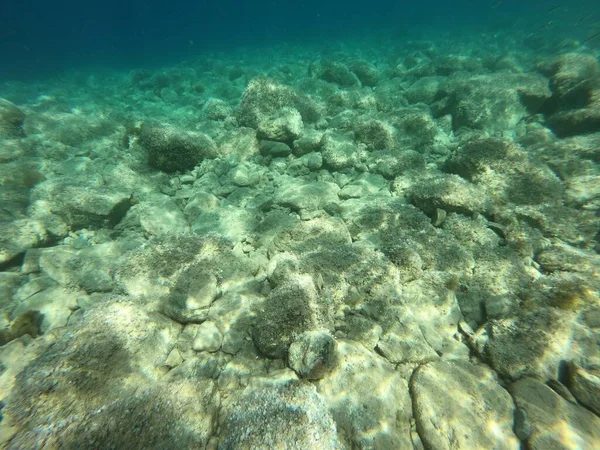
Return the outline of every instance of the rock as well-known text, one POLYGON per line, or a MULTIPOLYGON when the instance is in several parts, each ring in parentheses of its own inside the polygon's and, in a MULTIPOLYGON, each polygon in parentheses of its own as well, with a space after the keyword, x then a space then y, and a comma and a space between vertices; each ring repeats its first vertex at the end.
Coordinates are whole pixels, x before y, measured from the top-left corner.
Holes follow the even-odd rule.
MULTIPOLYGON (((42 334, 41 326, 43 317, 38 310, 31 310, 17 316, 16 316, 10 325, 0 330, 0 346, 3 346, 8 343, 24 336, 30 339, 35 338, 42 334)), ((6 369, 4 362, 2 365, 2 372, 6 369)))
POLYGON ((570 390, 580 403, 584 405, 600 417, 600 369, 595 372, 587 371, 575 364, 570 364, 568 372, 568 386, 570 390))
MULTIPOLYGON (((254 186, 260 182, 262 173, 256 167, 252 167, 245 164, 240 164, 231 169, 229 173, 228 172, 228 177, 232 184, 239 187, 243 187, 254 186)), ((282 143, 278 143, 278 144, 286 145, 282 143)))
POLYGON ((346 448, 395 449, 411 449, 410 422, 412 415, 412 405, 407 382, 392 365, 358 343, 342 340, 337 345, 338 364, 328 375, 316 384, 319 394, 324 397, 338 430, 340 439, 346 448))
POLYGON ((24 277, 17 272, 0 272, 0 299, 2 299, 0 305, 4 305, 8 303, 12 300, 12 297, 17 290, 24 281, 24 277))
POLYGON ((340 189, 336 184, 329 182, 322 181, 312 182, 306 182, 300 179, 290 179, 277 190, 274 201, 281 206, 288 207, 295 211, 307 210, 312 211, 322 209, 326 206, 331 204, 335 204, 339 202, 338 193, 340 189))
POLYGON ((355 74, 358 78, 363 86, 373 87, 377 85, 379 81, 379 73, 376 67, 372 64, 366 61, 362 60, 358 60, 352 62, 349 66, 349 70, 355 74))
POLYGON ((316 151, 320 149, 323 137, 323 133, 309 129, 304 131, 301 137, 293 142, 293 151, 296 156, 300 156, 316 151))
POLYGON ((595 57, 591 54, 579 53, 566 53, 557 57, 541 62, 538 66, 538 70, 550 77, 550 87, 554 94, 557 105, 562 108, 574 108, 584 106, 589 98, 589 92, 594 83, 585 83, 600 75, 600 65, 595 57))
POLYGON ((217 148, 212 139, 202 133, 179 130, 171 125, 144 123, 140 131, 139 141, 148 153, 149 164, 153 167, 166 172, 185 171, 191 170, 205 159, 217 157, 217 148))
POLYGON ((377 351, 389 361, 394 364, 401 363, 422 363, 439 359, 438 355, 425 339, 419 327, 419 324, 414 321, 405 320, 402 324, 398 324, 391 330, 383 335, 380 339, 376 347, 377 351))
MULTIPOLYGON (((170 294, 165 303, 164 312, 167 316, 180 323, 202 323, 208 317, 208 309, 220 293, 216 276, 209 271, 199 265, 194 264, 185 269, 180 277, 179 276, 170 294)), ((214 337, 210 346, 216 345, 216 337, 214 337)))
POLYGON ((289 107, 297 110, 300 114, 303 122, 308 123, 313 123, 318 121, 322 115, 322 107, 310 98, 300 94, 290 87, 286 86, 268 78, 261 78, 252 79, 243 94, 240 103, 237 116, 241 125, 257 129, 260 123, 264 121, 267 117, 274 115, 283 108, 289 107))
POLYGON ((552 448, 569 448, 575 446, 579 448, 594 448, 600 440, 600 418, 586 409, 568 402, 546 385, 534 378, 523 378, 510 386, 509 390, 513 396, 517 406, 525 411, 531 430, 527 445, 533 450, 546 450, 552 448))
POLYGON ((58 286, 54 287, 50 287, 35 294, 22 301, 17 308, 13 310, 12 317, 18 317, 29 311, 37 311, 41 314, 40 333, 46 333, 53 329, 65 326, 72 313, 77 307, 77 300, 80 295, 76 292, 71 292, 61 287, 58 286))
POLYGON ((498 73, 500 74, 473 75, 457 74, 444 84, 444 92, 448 94, 450 101, 446 108, 438 111, 436 115, 452 114, 453 120, 453 128, 456 130, 462 127, 484 130, 490 133, 513 130, 519 122, 533 113, 538 112, 540 108, 551 96, 547 81, 543 76, 535 74, 516 74, 498 73))
POLYGON ((133 228, 141 229, 148 236, 155 236, 167 233, 182 233, 189 232, 190 228, 186 216, 173 198, 167 195, 158 193, 153 193, 146 196, 129 210, 127 214, 118 228, 122 229, 133 228))
POLYGON ((548 123, 553 132, 559 137, 563 138, 571 136, 600 132, 600 90, 598 95, 598 100, 590 107, 558 112, 552 115, 548 118, 548 123))
POLYGON ((289 349, 288 361, 289 367, 293 369, 300 377, 312 380, 317 380, 323 378, 328 371, 332 368, 336 361, 335 351, 336 343, 334 339, 329 333, 320 331, 313 331, 304 333, 294 340, 289 349))
POLYGON ((420 103, 431 104, 443 95, 443 77, 423 77, 416 80, 407 91, 407 97, 410 103, 420 103))
POLYGON ((202 351, 215 352, 221 347, 223 336, 213 321, 204 321, 199 327, 195 338, 193 342, 193 350, 200 352, 202 351))
POLYGON ((323 148, 322 152, 323 158, 323 163, 325 167, 332 171, 340 171, 354 167, 360 159, 361 151, 353 141, 342 135, 330 133, 326 133, 323 138, 322 143, 323 148))
POLYGON ((219 121, 224 120, 233 115, 233 109, 223 100, 211 97, 205 103, 202 108, 202 113, 204 117, 211 120, 215 120, 219 121))
POLYGON ((540 311, 540 314, 531 314, 525 315, 517 320, 501 320, 491 322, 490 340, 486 348, 487 357, 492 368, 505 378, 516 380, 524 376, 534 376, 544 379, 557 379, 560 361, 566 356, 559 350, 566 335, 572 333, 568 326, 558 323, 554 314, 550 311, 540 311))
POLYGON ((284 157, 289 155, 292 153, 292 149, 286 143, 282 142, 275 141, 269 140, 261 140, 259 146, 261 154, 266 156, 277 157, 284 157))
POLYGON ((319 315, 318 296, 315 286, 309 276, 290 276, 285 283, 281 284, 270 292, 262 307, 257 311, 255 323, 252 329, 252 338, 255 346, 260 353, 268 357, 277 359, 286 357, 295 335, 301 334, 318 326, 319 315))
POLYGON ((304 126, 301 115, 295 108, 283 107, 274 114, 263 118, 259 121, 257 129, 259 138, 267 139, 282 142, 291 142, 297 139, 302 135, 304 126))
POLYGON ((70 181, 66 179, 52 179, 39 184, 31 191, 31 202, 43 205, 52 204, 51 211, 42 211, 36 216, 41 220, 48 216, 57 216, 72 229, 87 228, 114 227, 125 215, 131 206, 132 192, 115 187, 103 186, 97 186, 93 183, 85 183, 81 181, 70 181))
POLYGON ((582 273, 591 272, 600 265, 600 256, 597 254, 557 242, 556 244, 549 246, 536 255, 535 259, 541 266, 545 272, 550 273, 557 271, 574 272, 578 272, 582 273))
MULTIPOLYGON (((133 297, 151 295, 161 297, 171 294, 171 287, 176 285, 180 276, 200 261, 209 261, 223 254, 230 252, 230 245, 224 240, 214 236, 202 236, 187 234, 161 235, 148 240, 145 244, 129 252, 123 260, 118 263, 114 270, 114 277, 119 287, 133 297)), ((202 295, 202 300, 193 299, 192 305, 202 305, 215 294, 210 290, 208 296, 202 295)), ((206 282, 198 284, 206 287, 206 282)))
POLYGON ((461 178, 455 175, 445 175, 421 179, 412 185, 408 190, 407 195, 411 202, 429 216, 433 217, 437 209, 442 209, 448 212, 454 212, 464 214, 469 216, 476 212, 483 213, 487 210, 488 206, 487 192, 479 186, 472 184, 461 178))
POLYGON ((26 116, 22 110, 11 102, 0 97, 0 138, 18 138, 24 136, 23 125, 26 116))
POLYGON ((486 366, 465 361, 440 361, 428 363, 417 368, 410 380, 410 387, 414 408, 414 413, 419 434, 426 448, 445 449, 498 448, 518 450, 521 443, 512 430, 515 406, 509 393, 500 386, 496 374, 486 366))
POLYGON ((332 83, 336 84, 342 87, 347 87, 360 85, 357 75, 350 71, 346 65, 340 62, 321 59, 310 64, 308 71, 309 76, 323 80, 332 83))
POLYGON ((221 423, 220 445, 224 448, 284 448, 292 450, 317 449, 324 450, 343 449, 338 438, 335 424, 322 397, 318 395, 313 385, 300 383, 290 371, 284 371, 267 378, 254 377, 242 392, 236 394, 220 411, 221 423))
POLYGON ((14 387, 2 411, 5 423, 11 423, 13 436, 7 446, 12 450, 35 447, 39 441, 39 435, 31 434, 30 430, 48 423, 60 423, 64 426, 49 428, 43 437, 47 445, 58 447, 69 441, 75 448, 101 449, 126 447, 135 450, 147 449, 149 441, 157 448, 201 448, 206 447, 214 429, 220 397, 214 381, 191 373, 188 367, 174 369, 165 377, 164 364, 182 327, 165 318, 125 301, 99 304, 84 312, 80 320, 55 338, 55 342, 17 374, 14 387))
POLYGON ((455 173, 468 180, 473 180, 478 174, 482 174, 489 171, 502 170, 507 164, 507 162, 518 160, 520 164, 527 159, 527 154, 509 141, 496 138, 478 138, 469 140, 456 150, 446 164, 446 169, 448 172, 455 173))
POLYGON ((362 120, 355 123, 354 128, 356 141, 366 144, 369 148, 378 150, 383 149, 392 150, 396 147, 397 141, 396 130, 390 124, 377 120, 362 120))
POLYGON ((15 294, 15 298, 22 302, 28 298, 44 290, 56 285, 56 281, 52 278, 48 276, 43 275, 32 279, 18 288, 15 294))
POLYGON ((10 222, 0 222, 0 264, 10 261, 18 255, 23 253, 31 248, 39 246, 45 242, 48 238, 47 232, 44 226, 40 221, 27 219, 21 219, 10 222))

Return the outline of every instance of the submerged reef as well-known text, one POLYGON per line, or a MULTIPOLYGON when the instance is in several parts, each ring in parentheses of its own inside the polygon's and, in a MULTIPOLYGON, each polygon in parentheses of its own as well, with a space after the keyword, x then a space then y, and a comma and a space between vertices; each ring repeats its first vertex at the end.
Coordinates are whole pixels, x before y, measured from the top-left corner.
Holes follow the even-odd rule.
POLYGON ((267 55, 249 50, 192 59, 173 68, 72 76, 38 83, 34 97, 25 83, 0 86, 0 447, 8 449, 238 449, 242 448, 353 449, 597 448, 600 438, 600 78, 598 54, 584 44, 561 44, 534 50, 499 33, 443 39, 408 39, 398 45, 274 46, 267 55))

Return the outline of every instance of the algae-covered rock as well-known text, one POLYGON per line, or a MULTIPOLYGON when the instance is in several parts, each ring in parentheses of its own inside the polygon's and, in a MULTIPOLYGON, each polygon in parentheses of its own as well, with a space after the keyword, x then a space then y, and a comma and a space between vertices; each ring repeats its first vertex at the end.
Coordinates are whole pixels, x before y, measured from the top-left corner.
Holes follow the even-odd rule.
POLYGON ((314 62, 309 66, 308 72, 310 76, 344 87, 354 86, 360 84, 359 79, 355 73, 351 72, 347 66, 343 63, 336 61, 322 59, 314 62))
POLYGON ((318 448, 324 450, 343 449, 338 439, 336 426, 323 399, 316 391, 313 385, 299 382, 290 370, 276 374, 266 378, 254 378, 242 392, 237 393, 221 411, 221 446, 226 449, 243 448, 284 448, 292 450, 302 450, 312 448, 318 448))
POLYGON ((296 275, 291 276, 274 289, 270 293, 256 313, 256 319, 252 331, 253 342, 260 353, 271 358, 284 358, 288 353, 289 348, 296 336, 312 329, 327 325, 331 326, 330 320, 325 313, 327 308, 320 299, 311 277, 296 275))
POLYGON ((270 116, 262 118, 258 124, 258 136, 265 139, 283 142, 291 142, 302 135, 304 125, 300 114, 295 108, 283 107, 274 114, 270 116))
POLYGON ((264 121, 268 117, 277 113, 282 109, 287 107, 296 109, 300 113, 302 120, 307 123, 313 123, 319 120, 322 114, 321 108, 314 100, 299 93, 290 87, 279 83, 269 78, 256 78, 251 80, 241 99, 238 111, 238 119, 241 125, 257 129, 260 123, 264 121))
POLYGON ((169 125, 148 123, 144 123, 141 129, 139 140, 148 153, 148 159, 151 166, 166 172, 184 171, 191 170, 205 159, 217 157, 217 147, 211 138, 202 133, 184 131, 169 125))
POLYGON ((55 337, 55 342, 29 363, 17 374, 13 390, 3 409, 3 424, 10 424, 12 437, 6 444, 9 449, 35 448, 39 443, 39 434, 29 432, 34 428, 44 427, 48 423, 60 423, 64 426, 49 428, 43 437, 47 446, 58 447, 68 443, 71 448, 101 449, 126 447, 134 450, 152 448, 194 448, 206 446, 213 430, 216 410, 219 404, 219 395, 212 380, 175 370, 165 377, 163 367, 181 327, 162 316, 149 313, 143 309, 125 301, 99 304, 83 313, 79 320, 55 337), (185 392, 195 392, 192 397, 185 392))
POLYGON ((25 113, 16 105, 6 99, 0 98, 0 138, 16 138, 24 136, 23 126, 25 118, 25 113))
POLYGON ((426 178, 418 181, 412 185, 408 191, 408 197, 414 205, 431 217, 433 216, 438 208, 448 212, 455 212, 469 215, 475 212, 483 213, 487 210, 489 201, 486 190, 455 175, 446 175, 426 178))
POLYGON ((357 60, 352 62, 349 66, 349 70, 355 74, 358 78, 363 86, 373 87, 377 85, 379 81, 380 77, 379 71, 374 65, 367 61, 363 60, 357 60))
POLYGON ((307 379, 312 380, 323 378, 327 372, 332 368, 336 361, 335 349, 336 343, 334 339, 329 333, 325 332, 314 331, 303 333, 290 345, 288 358, 290 367, 300 376, 307 379))

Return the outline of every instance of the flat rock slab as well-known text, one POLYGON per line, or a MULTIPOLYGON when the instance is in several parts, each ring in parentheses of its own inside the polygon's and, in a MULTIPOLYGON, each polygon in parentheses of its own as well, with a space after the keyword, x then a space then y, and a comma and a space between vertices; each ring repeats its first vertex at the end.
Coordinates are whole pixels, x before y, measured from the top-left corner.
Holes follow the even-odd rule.
POLYGON ((515 407, 510 394, 498 383, 496 373, 486 366, 473 364, 465 361, 439 361, 424 365, 417 369, 410 382, 415 417, 419 434, 426 448, 439 449, 520 449, 520 443, 513 431, 513 419, 515 407))
POLYGON ((535 450, 564 449, 600 449, 600 418, 583 407, 570 403, 545 384, 533 378, 523 378, 509 387, 518 407, 524 411, 530 432, 527 449, 535 450))
POLYGON ((412 448, 410 433, 411 401, 407 383, 389 362, 357 343, 345 340, 338 342, 337 354, 338 360, 335 370, 319 382, 317 390, 325 399, 330 412, 336 423, 339 435, 346 448, 382 449, 405 449, 412 448))

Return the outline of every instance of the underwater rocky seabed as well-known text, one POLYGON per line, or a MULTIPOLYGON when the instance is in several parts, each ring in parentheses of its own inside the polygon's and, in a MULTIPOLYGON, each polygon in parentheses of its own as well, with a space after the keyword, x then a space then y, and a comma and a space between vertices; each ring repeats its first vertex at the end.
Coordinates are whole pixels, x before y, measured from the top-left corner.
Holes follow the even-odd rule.
POLYGON ((452 40, 415 40, 392 45, 331 45, 327 50, 295 46, 206 57, 167 69, 65 76, 46 82, 3 84, 0 103, 0 251, 2 448, 121 449, 253 448, 348 449, 600 448, 600 260, 598 243, 600 196, 600 71, 596 50, 565 39, 542 48, 530 39, 492 34, 452 40))

